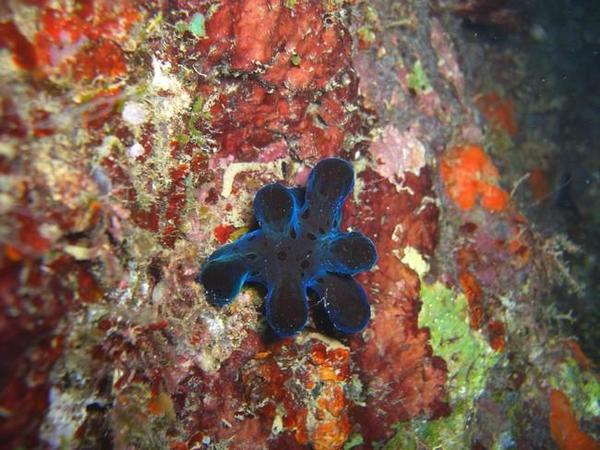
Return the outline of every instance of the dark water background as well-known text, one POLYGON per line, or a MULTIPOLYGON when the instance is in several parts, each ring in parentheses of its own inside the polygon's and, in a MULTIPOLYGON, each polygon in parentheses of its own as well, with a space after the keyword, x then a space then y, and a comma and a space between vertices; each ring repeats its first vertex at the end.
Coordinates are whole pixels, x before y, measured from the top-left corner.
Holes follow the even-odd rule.
MULTIPOLYGON (((598 363, 600 358, 600 231, 600 0, 530 0, 522 2, 507 2, 506 7, 514 8, 524 20, 525 24, 518 32, 467 22, 465 26, 482 35, 493 45, 514 51, 522 57, 526 71, 525 81, 515 89, 520 95, 522 113, 518 120, 524 133, 548 143, 543 160, 550 187, 548 198, 541 202, 533 202, 530 198, 519 197, 521 208, 532 221, 536 230, 545 238, 562 232, 573 244, 579 247, 579 251, 563 251, 562 256, 578 288, 576 292, 564 282, 555 288, 552 299, 565 319, 558 322, 564 334, 576 336, 585 352, 598 363), (540 102, 551 106, 541 111, 524 107, 527 102, 540 102), (570 314, 577 320, 568 320, 570 314)), ((511 151, 527 152, 517 141, 511 151)), ((520 154, 523 161, 534 155, 520 154)))

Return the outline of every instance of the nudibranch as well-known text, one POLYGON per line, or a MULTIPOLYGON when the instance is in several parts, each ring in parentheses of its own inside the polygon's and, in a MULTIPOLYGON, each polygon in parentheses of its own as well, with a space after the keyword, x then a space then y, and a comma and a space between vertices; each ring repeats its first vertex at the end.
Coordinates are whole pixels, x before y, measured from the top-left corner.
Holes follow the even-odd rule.
POLYGON ((309 298, 321 303, 328 318, 335 330, 345 334, 358 332, 366 326, 370 317, 370 308, 365 291, 352 276, 370 269, 377 261, 376 248, 371 240, 358 231, 344 232, 340 230, 343 203, 354 186, 354 170, 346 160, 330 157, 319 162, 310 173, 306 188, 288 188, 278 183, 266 185, 257 192, 254 202, 254 212, 259 228, 220 248, 207 259, 197 279, 204 285, 207 299, 211 304, 221 306, 233 301, 245 283, 261 285, 266 288, 265 310, 266 320, 274 332, 281 337, 293 335, 303 329, 308 320, 309 298))

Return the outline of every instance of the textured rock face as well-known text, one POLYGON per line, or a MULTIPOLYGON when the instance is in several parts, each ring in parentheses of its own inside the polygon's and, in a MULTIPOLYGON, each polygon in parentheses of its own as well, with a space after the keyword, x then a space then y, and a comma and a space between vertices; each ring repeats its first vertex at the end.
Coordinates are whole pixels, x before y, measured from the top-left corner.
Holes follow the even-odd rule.
MULTIPOLYGON (((334 2, 325 0, 129 1, 87 0, 30 1, 0 4, 0 168, 0 441, 11 447, 292 449, 490 447, 512 442, 568 448, 578 442, 592 443, 599 385, 576 341, 567 346, 545 328, 536 299, 549 260, 503 185, 502 172, 483 149, 490 132, 503 143, 520 135, 510 97, 491 93, 474 96, 473 81, 463 74, 451 32, 458 36, 456 21, 425 2, 334 2), (262 186, 278 182, 300 194, 318 161, 333 156, 349 161, 357 177, 345 205, 321 210, 337 231, 371 238, 379 256, 376 266, 356 276, 368 295, 372 320, 358 320, 351 338, 330 329, 321 315, 313 313, 296 336, 280 339, 266 325, 262 291, 245 287, 227 307, 215 307, 196 280, 200 268, 216 250, 255 229, 252 200, 262 186)), ((355 258, 354 243, 336 267, 348 276, 373 264, 355 258)), ((328 172, 314 188, 323 196, 344 185, 341 169, 328 172)), ((470 2, 458 11, 471 20, 483 20, 490 2, 470 2)), ((279 222, 264 211, 257 216, 261 225, 276 226, 279 222)))

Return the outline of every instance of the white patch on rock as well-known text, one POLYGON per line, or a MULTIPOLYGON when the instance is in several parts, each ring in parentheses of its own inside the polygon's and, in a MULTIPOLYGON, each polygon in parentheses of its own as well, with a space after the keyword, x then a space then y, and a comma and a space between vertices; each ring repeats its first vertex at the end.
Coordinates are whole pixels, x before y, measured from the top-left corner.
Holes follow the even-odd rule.
POLYGON ((138 142, 136 140, 132 146, 128 148, 128 153, 129 157, 133 159, 138 157, 144 154, 145 150, 143 146, 138 142))
POLYGON ((411 246, 409 246, 404 249, 404 255, 401 261, 407 265, 421 277, 428 273, 430 269, 429 263, 425 259, 418 251, 418 250, 411 246))
POLYGON ((122 114, 123 119, 128 123, 135 125, 140 125, 144 123, 146 114, 145 109, 143 105, 137 102, 127 102, 124 106, 122 114))
POLYGON ((284 429, 283 422, 281 414, 278 413, 273 420, 272 427, 271 431, 273 435, 277 435, 281 433, 284 429))
POLYGON ((42 426, 40 432, 42 440, 52 449, 58 449, 70 447, 76 431, 82 423, 85 417, 85 405, 83 401, 72 396, 68 391, 63 392, 52 386, 48 393, 49 401, 49 406, 42 426))
POLYGON ((171 68, 171 64, 168 62, 163 62, 159 60, 153 55, 152 58, 153 76, 152 83, 152 87, 158 90, 175 91, 179 90, 179 83, 176 77, 169 73, 169 69, 171 68))
MULTIPOLYGON (((152 59, 153 73, 153 78, 150 87, 150 95, 148 98, 153 117, 153 121, 158 129, 164 128, 164 131, 172 132, 167 124, 171 124, 172 120, 181 116, 182 113, 187 110, 191 102, 191 98, 189 94, 177 77, 169 72, 171 65, 169 62, 161 62, 154 55, 152 59), (171 94, 165 95, 164 91, 171 94)), ((166 136, 165 145, 170 137, 166 136)), ((168 149, 168 144, 163 146, 168 149)))

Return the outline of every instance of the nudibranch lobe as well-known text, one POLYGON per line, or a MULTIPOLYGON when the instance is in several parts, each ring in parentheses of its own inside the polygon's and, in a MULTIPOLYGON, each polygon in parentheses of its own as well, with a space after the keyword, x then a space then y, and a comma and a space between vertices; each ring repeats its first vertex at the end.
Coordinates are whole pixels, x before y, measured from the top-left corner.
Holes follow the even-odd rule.
POLYGON ((288 188, 278 183, 266 185, 257 192, 254 202, 254 213, 260 228, 217 250, 206 261, 197 280, 204 285, 208 301, 215 305, 225 305, 234 299, 246 282, 266 286, 265 314, 270 327, 280 336, 290 336, 302 330, 308 319, 308 293, 322 304, 329 320, 337 331, 347 334, 358 332, 366 326, 371 314, 365 291, 351 276, 370 269, 377 260, 376 249, 371 240, 359 232, 343 232, 339 229, 344 201, 352 190, 354 182, 354 170, 347 161, 337 158, 321 160, 312 170, 305 188, 288 188))

